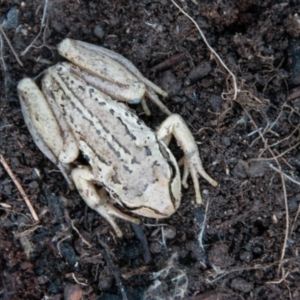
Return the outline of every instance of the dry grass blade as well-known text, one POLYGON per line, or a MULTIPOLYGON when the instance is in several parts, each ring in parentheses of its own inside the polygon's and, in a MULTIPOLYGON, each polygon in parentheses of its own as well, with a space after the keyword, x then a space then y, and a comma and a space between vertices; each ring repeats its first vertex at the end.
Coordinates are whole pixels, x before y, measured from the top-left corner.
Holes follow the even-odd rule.
POLYGON ((45 2, 43 10, 43 15, 42 17, 40 30, 36 37, 33 40, 26 48, 21 54, 21 56, 23 56, 29 51, 32 46, 33 48, 34 43, 35 43, 42 33, 43 29, 45 26, 45 25, 47 14, 48 0, 45 0, 45 2))
MULTIPOLYGON (((268 147, 268 150, 272 157, 276 163, 278 168, 278 171, 280 175, 282 186, 284 199, 284 203, 286 215, 285 219, 286 223, 284 239, 282 247, 281 254, 278 266, 278 272, 283 269, 282 267, 286 249, 289 232, 289 214, 287 196, 285 181, 284 172, 283 174, 282 169, 277 157, 275 155, 272 149, 268 147)), ((248 117, 251 122, 258 131, 258 133, 266 148, 268 144, 264 136, 258 129, 258 127, 256 123, 253 119, 249 112, 246 110, 244 110, 248 117)))
POLYGON ((124 287, 120 278, 119 273, 116 268, 111 259, 109 253, 109 247, 98 237, 98 241, 100 245, 101 245, 103 249, 102 254, 106 262, 116 281, 118 287, 122 296, 122 300, 128 300, 124 287))
POLYGON ((230 76, 232 80, 233 86, 233 96, 232 100, 236 100, 237 96, 238 90, 237 84, 236 77, 232 72, 227 66, 217 53, 210 45, 207 40, 204 34, 195 20, 188 14, 173 0, 170 1, 180 10, 181 14, 182 13, 189 19, 191 20, 196 27, 200 34, 204 42, 213 55, 216 59, 223 67, 228 73, 230 76))
POLYGON ((39 222, 39 219, 31 203, 29 198, 25 192, 23 188, 13 173, 7 162, 3 156, 1 155, 0 157, 0 161, 7 172, 13 181, 23 198, 33 218, 36 222, 39 222))
POLYGON ((14 50, 14 49, 11 44, 10 41, 7 36, 3 29, 2 25, 0 23, 0 33, 2 34, 10 48, 16 59, 19 64, 19 65, 23 67, 24 66, 17 54, 14 50))

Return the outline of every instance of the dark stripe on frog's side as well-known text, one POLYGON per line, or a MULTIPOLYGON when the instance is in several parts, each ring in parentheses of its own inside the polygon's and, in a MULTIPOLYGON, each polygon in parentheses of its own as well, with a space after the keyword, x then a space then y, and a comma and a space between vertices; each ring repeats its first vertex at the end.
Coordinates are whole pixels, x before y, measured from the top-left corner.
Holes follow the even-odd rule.
MULTIPOLYGON (((84 106, 84 104, 82 100, 73 92, 72 86, 70 86, 68 76, 66 79, 65 77, 61 75, 62 80, 66 85, 72 93, 74 97, 78 100, 81 105, 84 106)), ((109 134, 110 131, 108 129, 103 123, 101 119, 94 115, 91 110, 87 110, 87 111, 91 116, 96 118, 99 123, 102 127, 105 132, 109 134)), ((117 118, 124 127, 125 129, 126 134, 130 135, 131 140, 136 140, 136 138, 128 129, 126 125, 121 119, 122 118, 117 118)), ((102 106, 106 106, 108 104, 104 101, 100 101, 96 96, 93 100, 97 103, 102 106)), ((125 153, 130 154, 130 152, 124 147, 115 139, 116 143, 121 147, 122 147, 125 152, 125 153)), ((91 97, 95 90, 94 88, 89 88, 89 93, 91 97)), ((114 109, 110 109, 109 111, 111 115, 114 115, 115 113, 114 109)), ((83 91, 85 91, 85 87, 79 86, 77 87, 83 91)), ((140 125, 143 124, 137 118, 137 124, 140 125)), ((132 114, 130 114, 132 118, 136 118, 136 116, 132 114)), ((126 111, 126 115, 128 116, 128 114, 126 111)))
POLYGON ((126 171, 130 173, 130 175, 133 171, 129 169, 130 168, 125 165, 123 165, 123 167, 125 170, 126 171))
POLYGON ((115 154, 119 159, 121 156, 120 152, 116 150, 110 142, 106 140, 106 142, 108 146, 115 154))
MULTIPOLYGON (((107 129, 107 127, 103 124, 102 120, 95 115, 93 113, 91 110, 86 110, 89 114, 91 118, 93 118, 97 119, 97 121, 102 127, 104 131, 108 134, 111 132, 107 129)), ((120 143, 114 135, 112 135, 113 140, 119 147, 123 149, 123 150, 126 154, 131 155, 130 151, 124 146, 120 143)), ((130 136, 133 141, 134 139, 135 141, 136 137, 130 133, 126 125, 122 122, 120 118, 118 118, 123 126, 124 124, 126 133, 130 136)), ((119 157, 120 157, 120 152, 116 151, 111 144, 108 143, 110 142, 107 142, 110 149, 114 151, 115 154, 119 157)), ((90 120, 84 116, 83 118, 87 120, 92 126, 94 126, 94 122, 91 120, 90 120)), ((81 105, 84 106, 84 104, 82 100, 78 97, 76 97, 76 98, 81 105)), ((112 115, 114 115, 114 110, 110 108, 110 112, 113 111, 112 115)), ((98 101, 97 101, 98 103, 100 102, 98 101)), ((77 108, 76 108, 77 110, 79 109, 77 108)))
POLYGON ((89 91, 90 97, 92 97, 92 95, 94 92, 95 91, 94 88, 90 88, 89 91))
POLYGON ((103 157, 98 154, 97 153, 89 143, 83 138, 79 138, 80 141, 84 143, 85 143, 86 147, 88 147, 95 157, 97 157, 99 161, 108 166, 110 166, 110 165, 103 157))
POLYGON ((90 119, 86 118, 88 117, 83 116, 83 120, 84 119, 92 126, 94 126, 94 122, 90 119))
POLYGON ((120 180, 119 180, 117 172, 116 172, 111 176, 111 180, 116 184, 121 184, 120 180))
POLYGON ((117 118, 121 124, 124 128, 126 133, 130 136, 131 140, 136 140, 136 137, 129 131, 127 126, 122 120, 120 117, 117 117, 117 118))
MULTIPOLYGON (((91 116, 92 117, 96 118, 98 122, 102 127, 104 131, 108 134, 110 133, 109 129, 105 126, 104 125, 101 119, 96 116, 89 110, 87 110, 91 116)), ((80 100, 79 100, 82 105, 83 105, 82 101, 80 100)))
POLYGON ((74 123, 74 119, 70 114, 69 119, 70 117, 70 121, 73 125, 74 124, 75 128, 77 125, 75 124, 74 123))
POLYGON ((139 160, 138 162, 137 160, 135 156, 134 156, 131 161, 131 164, 140 164, 139 160))
MULTIPOLYGON (((97 117, 89 110, 87 110, 91 118, 91 119, 88 118, 82 114, 82 118, 87 121, 90 125, 94 127, 96 134, 105 141, 109 148, 119 159, 121 157, 121 153, 108 141, 102 136, 101 135, 101 131, 97 128, 92 120, 92 118, 98 119, 97 120, 99 125, 100 124, 101 125, 105 132, 109 134, 109 130, 104 126, 102 121, 97 117)), ((116 136, 112 136, 113 141, 123 150, 126 154, 131 155, 131 154, 128 149, 121 144, 115 137, 116 136)), ((83 104, 81 100, 81 99, 78 99, 79 102, 82 106, 83 104)), ((96 152, 93 148, 94 153, 96 153, 96 152)), ((91 148, 90 144, 89 147, 91 148)))
MULTIPOLYGON (((69 81, 65 80, 65 76, 61 76, 61 79, 64 83, 69 89, 72 94, 71 98, 68 96, 65 97, 69 104, 77 111, 84 121, 89 123, 90 127, 91 136, 93 136, 93 133, 103 141, 104 143, 115 155, 118 160, 123 157, 129 156, 128 162, 130 159, 132 164, 141 164, 136 158, 132 159, 132 155, 128 148, 123 145, 118 139, 117 137, 112 134, 110 134, 110 130, 104 125, 103 120, 96 115, 89 109, 87 109, 84 103, 84 99, 78 96, 76 92, 76 87, 74 90, 74 85, 70 87, 69 81), (110 135, 111 140, 107 140, 106 134, 110 135), (82 107, 85 107, 85 110, 83 111, 82 107), (101 135, 102 131, 106 133, 101 135), (76 105, 76 100, 78 102, 76 105), (121 152, 118 150, 122 150, 121 152)), ((125 136, 128 135, 131 140, 136 140, 136 137, 131 133, 126 124, 120 117, 114 117, 120 124, 120 132, 125 131, 125 136)), ((107 105, 106 103, 101 101, 96 97, 91 97, 88 101, 94 101, 99 105, 107 105)), ((99 150, 95 150, 96 145, 89 144, 88 146, 95 154, 99 152, 99 150)), ((112 109, 108 110, 109 108, 105 110, 111 113, 109 114, 115 115, 115 111, 112 109)), ((132 172, 127 166, 123 168, 128 172, 132 172)), ((151 155, 150 149, 146 150, 147 155, 151 155)), ((90 89, 89 89, 90 95, 95 91, 90 89)), ((99 158, 100 162, 105 160, 103 158, 99 158)), ((137 118, 135 115, 131 115, 132 118, 137 118)), ((71 113, 67 113, 70 119, 71 113)), ((84 142, 87 144, 84 136, 83 138, 84 142)), ((80 129, 78 133, 80 137, 80 129)), ((57 81, 57 85, 60 86, 60 85, 57 81)), ((105 164, 110 165, 109 162, 105 164)), ((71 119, 74 119, 73 115, 71 119)), ((115 126, 118 127, 117 123, 115 126)), ((61 87, 61 88, 63 92, 63 88, 61 87)))
POLYGON ((147 156, 151 156, 152 154, 152 153, 149 147, 145 146, 146 157, 147 156))
POLYGON ((121 148, 123 149, 126 154, 131 155, 131 152, 117 140, 115 136, 112 136, 113 141, 121 148))
MULTIPOLYGON (((62 80, 72 93, 73 97, 77 99, 80 104, 84 107, 86 107, 85 106, 81 98, 77 96, 77 94, 73 92, 73 88, 74 89, 69 83, 70 81, 68 76, 66 77, 65 77, 61 74, 60 73, 60 77, 62 80)), ((105 132, 109 134, 110 131, 109 130, 103 123, 100 119, 93 115, 92 111, 87 109, 86 110, 91 116, 96 118, 99 123, 101 124, 102 128, 105 132)), ((72 107, 76 109, 79 113, 83 115, 83 113, 81 109, 76 106, 74 102, 67 96, 67 101, 68 99, 72 106, 72 107)), ((85 91, 85 87, 78 85, 77 87, 84 92, 85 91)), ((96 98, 95 97, 96 102, 97 102, 101 105, 106 105, 106 103, 104 102, 100 103, 100 101, 96 98)), ((94 89, 91 89, 89 90, 90 94, 94 92, 94 89)), ((57 85, 60 86, 58 82, 53 78, 56 82, 57 85)), ((61 88, 63 92, 63 88, 61 86, 61 88)), ((88 120, 87 118, 84 119, 88 120)))

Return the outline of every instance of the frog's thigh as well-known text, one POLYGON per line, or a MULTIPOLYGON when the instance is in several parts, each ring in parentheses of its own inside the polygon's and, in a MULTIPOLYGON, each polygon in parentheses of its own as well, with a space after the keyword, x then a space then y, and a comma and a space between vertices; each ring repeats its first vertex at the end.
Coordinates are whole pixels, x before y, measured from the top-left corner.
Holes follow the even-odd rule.
POLYGON ((88 206, 95 210, 110 223, 116 233, 118 237, 122 237, 123 233, 122 232, 114 220, 113 215, 120 218, 134 223, 139 224, 139 219, 129 216, 123 213, 116 208, 112 205, 108 203, 109 198, 102 192, 98 193, 98 192, 95 186, 92 182, 94 180, 94 176, 92 172, 90 167, 86 166, 81 167, 73 169, 71 175, 73 179, 77 189, 84 200, 88 206))
POLYGON ((201 204, 203 199, 201 198, 199 182, 197 176, 198 173, 205 179, 213 186, 217 186, 218 183, 207 174, 202 165, 197 145, 191 132, 182 118, 178 114, 173 114, 165 120, 157 130, 157 135, 158 139, 163 141, 167 144, 170 142, 172 135, 175 137, 178 143, 182 149, 184 153, 184 163, 185 165, 183 177, 183 185, 186 185, 186 181, 189 171, 192 177, 194 185, 196 197, 196 203, 201 204))

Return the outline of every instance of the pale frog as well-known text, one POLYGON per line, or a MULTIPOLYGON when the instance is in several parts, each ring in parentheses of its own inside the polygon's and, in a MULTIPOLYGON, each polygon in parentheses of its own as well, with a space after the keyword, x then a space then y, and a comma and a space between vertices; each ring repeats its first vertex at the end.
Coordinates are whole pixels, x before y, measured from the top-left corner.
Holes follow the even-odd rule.
MULTIPOLYGON (((122 232, 113 218, 118 217, 139 224, 139 220, 122 212, 114 206, 112 202, 117 202, 122 208, 139 215, 154 218, 164 218, 173 214, 179 206, 181 198, 181 184, 186 187, 188 174, 192 177, 195 189, 196 203, 202 204, 198 179, 198 173, 212 185, 217 187, 217 182, 208 175, 203 168, 196 143, 190 131, 181 117, 176 114, 170 115, 155 132, 145 125, 126 105, 114 100, 119 100, 132 103, 142 100, 144 95, 154 101, 165 113, 170 114, 168 110, 160 101, 155 92, 167 97, 165 92, 142 76, 132 63, 120 55, 107 49, 86 43, 65 38, 58 46, 59 53, 73 63, 59 63, 47 70, 42 80, 42 92, 33 80, 26 78, 18 83, 18 92, 25 121, 36 144, 41 150, 62 172, 71 187, 73 182, 87 204, 103 216, 111 224, 118 237, 122 236, 122 232), (168 147, 172 135, 176 138, 178 144, 184 152, 184 167, 182 181, 177 162, 168 147), (86 158, 88 165, 74 165, 80 153, 86 158)), ((148 112, 144 102, 145 111, 148 112)))

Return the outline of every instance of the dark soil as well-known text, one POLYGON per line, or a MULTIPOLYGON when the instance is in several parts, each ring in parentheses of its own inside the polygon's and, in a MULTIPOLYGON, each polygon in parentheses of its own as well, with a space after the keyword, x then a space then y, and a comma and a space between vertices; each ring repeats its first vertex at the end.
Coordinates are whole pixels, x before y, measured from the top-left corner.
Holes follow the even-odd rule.
MULTIPOLYGON (((48 2, 46 26, 32 48, 20 58, 24 66, 19 65, 3 37, 0 78, 1 90, 0 149, 14 173, 27 193, 40 219, 39 223, 35 224, 21 196, 4 168, 0 166, 0 299, 127 299, 156 299, 243 299, 300 299, 299 279, 300 220, 298 216, 300 205, 299 123, 300 119, 300 6, 297 0, 178 1, 200 26, 210 44, 237 77, 239 92, 234 100, 232 82, 226 70, 212 56, 194 25, 169 0, 151 1, 86 1, 80 0, 60 1, 54 0, 48 2), (184 190, 180 207, 174 215, 162 221, 142 218, 142 228, 133 228, 128 222, 118 221, 125 235, 123 239, 117 239, 108 223, 95 212, 88 208, 77 192, 69 190, 67 184, 57 169, 36 147, 24 123, 16 90, 17 82, 25 76, 35 77, 49 66, 61 60, 56 50, 56 46, 65 36, 100 45, 120 53, 132 61, 145 76, 171 93, 165 104, 172 112, 180 114, 191 129, 198 144, 204 167, 220 184, 216 189, 200 178, 201 189, 205 203, 209 204, 205 220, 205 206, 197 207, 194 202, 194 190, 191 180, 189 189, 184 190), (275 167, 290 177, 284 177, 270 166, 275 167), (204 227, 203 238, 199 241, 199 234, 204 227)), ((14 49, 19 55, 34 39, 40 31, 44 2, 40 1, 0 0, 0 21, 14 49)), ((155 128, 166 116, 150 103, 152 117, 146 117, 139 106, 134 107, 148 125, 155 128)), ((173 152, 180 157, 175 143, 173 152)))

